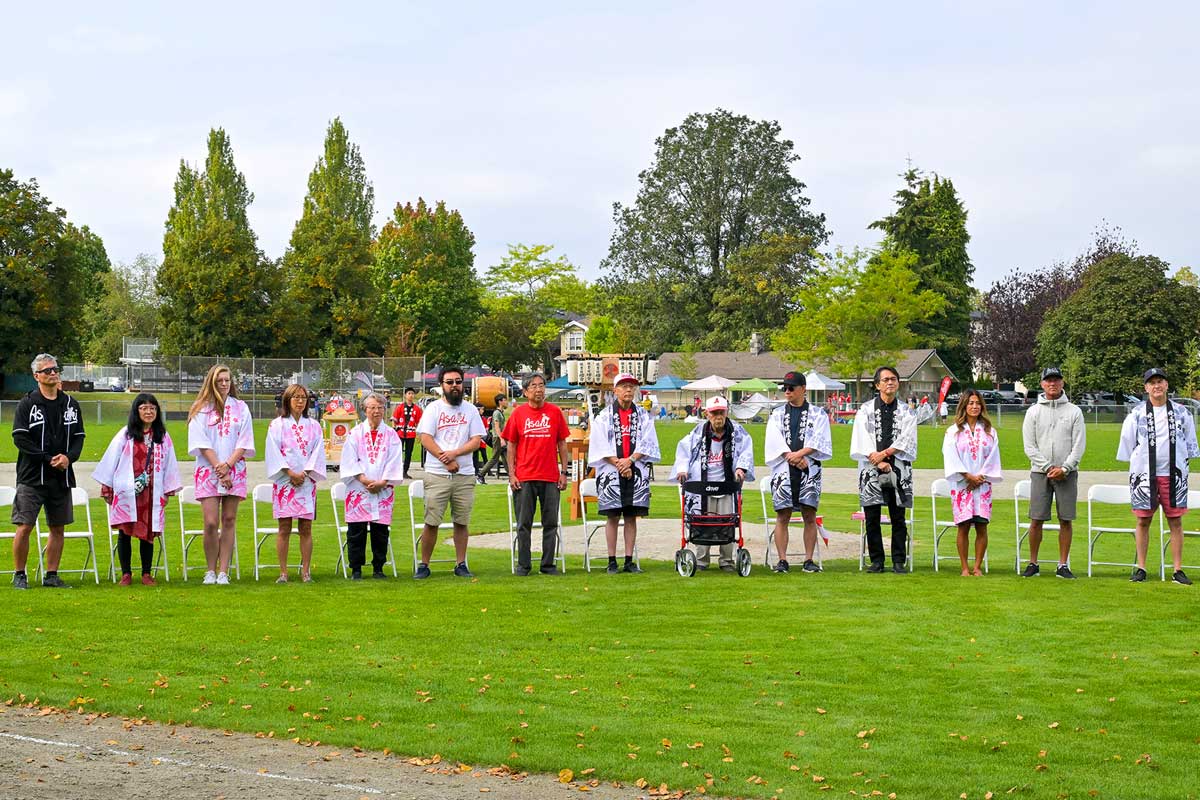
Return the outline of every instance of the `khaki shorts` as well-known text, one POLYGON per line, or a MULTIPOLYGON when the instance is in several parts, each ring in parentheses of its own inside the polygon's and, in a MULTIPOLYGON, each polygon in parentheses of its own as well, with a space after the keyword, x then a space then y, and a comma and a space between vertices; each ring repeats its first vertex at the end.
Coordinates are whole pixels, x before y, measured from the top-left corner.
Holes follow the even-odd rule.
POLYGON ((474 475, 457 474, 449 476, 427 473, 424 478, 425 488, 425 507, 424 524, 434 526, 441 525, 448 504, 450 506, 452 523, 468 527, 474 502, 476 479, 474 475))

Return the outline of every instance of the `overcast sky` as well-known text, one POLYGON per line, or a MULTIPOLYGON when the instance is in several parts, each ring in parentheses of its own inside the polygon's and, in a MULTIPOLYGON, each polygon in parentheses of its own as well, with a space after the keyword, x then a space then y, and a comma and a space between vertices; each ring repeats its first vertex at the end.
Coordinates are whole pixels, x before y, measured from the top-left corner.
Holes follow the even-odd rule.
POLYGON ((1175 266, 1200 264, 1197 226, 1200 186, 1200 6, 1194 3, 1062 2, 962 3, 642 2, 417 4, 241 3, 10 4, 3 13, 5 59, 0 70, 0 166, 38 181, 47 197, 102 236, 113 261, 129 261, 141 251, 161 256, 162 231, 180 158, 200 163, 210 127, 224 126, 255 198, 249 214, 265 253, 279 257, 286 246, 330 118, 340 116, 365 157, 381 224, 396 203, 423 197, 459 209, 476 236, 479 272, 498 261, 509 243, 550 243, 593 278, 608 247, 613 201, 632 202, 639 172, 651 163, 655 138, 692 112, 724 108, 758 119, 777 119, 803 159, 794 167, 817 211, 826 213, 835 246, 873 245, 878 238, 866 225, 888 212, 906 162, 952 179, 968 209, 977 287, 985 288, 1013 267, 1037 267, 1079 253, 1102 218, 1175 266))

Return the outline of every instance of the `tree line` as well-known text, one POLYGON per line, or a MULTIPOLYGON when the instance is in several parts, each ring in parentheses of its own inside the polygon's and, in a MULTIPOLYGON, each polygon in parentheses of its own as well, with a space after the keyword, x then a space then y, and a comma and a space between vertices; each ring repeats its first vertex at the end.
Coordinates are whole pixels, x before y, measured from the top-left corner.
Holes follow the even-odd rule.
POLYGON ((610 247, 593 283, 549 244, 512 244, 501 262, 476 271, 473 234, 461 214, 443 200, 398 202, 380 229, 375 228, 375 194, 361 153, 339 118, 330 123, 286 251, 276 259, 262 252, 246 212, 254 200, 224 129, 211 130, 203 163, 181 161, 163 235, 161 263, 145 254, 130 264, 110 264, 99 236, 72 223, 41 194, 35 180, 19 182, 10 171, 0 172, 0 261, 6 270, 0 298, 3 369, 23 372, 22 359, 35 342, 63 356, 112 363, 120 355, 121 335, 158 337, 164 355, 197 354, 313 357, 321 354, 427 356, 431 363, 468 360, 504 369, 550 361, 566 318, 588 317, 587 349, 598 352, 745 350, 752 332, 799 365, 819 363, 846 374, 861 374, 909 347, 934 347, 964 383, 973 375, 1005 382, 1031 376, 1042 362, 1057 361, 1074 384, 1099 388, 1131 387, 1148 359, 1181 375, 1195 373, 1200 308, 1191 271, 1169 276, 1169 266, 1104 228, 1089 251, 1071 263, 1014 271, 982 293, 972 287, 967 209, 950 178, 909 167, 901 176, 891 213, 868 226, 882 235, 877 247, 849 252, 830 246, 832 234, 795 173, 800 157, 778 124, 719 110, 691 115, 656 139, 653 161, 640 175, 632 204, 613 203, 610 247))

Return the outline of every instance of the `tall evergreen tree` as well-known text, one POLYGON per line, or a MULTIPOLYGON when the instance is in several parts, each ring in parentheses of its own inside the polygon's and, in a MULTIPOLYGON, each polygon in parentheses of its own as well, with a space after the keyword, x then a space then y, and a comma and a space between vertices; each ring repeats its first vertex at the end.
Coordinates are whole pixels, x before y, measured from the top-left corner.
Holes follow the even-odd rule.
POLYGON ((274 324, 272 300, 279 290, 278 269, 262 255, 248 220, 247 209, 254 199, 234 161, 230 140, 223 129, 210 130, 207 157, 202 172, 181 161, 175 185, 175 202, 168 214, 163 244, 164 259, 157 276, 162 324, 160 351, 166 354, 232 355, 250 352, 259 355, 272 354, 278 339, 274 324))
POLYGON ((871 224, 871 228, 882 230, 885 234, 883 249, 898 252, 909 251, 917 256, 914 270, 918 277, 918 291, 933 291, 947 300, 942 310, 925 320, 912 323, 918 347, 936 347, 949 368, 962 380, 971 376, 969 344, 973 267, 967 249, 970 238, 966 225, 967 211, 958 196, 951 180, 935 175, 931 178, 910 168, 904 175, 905 186, 895 194, 896 208, 892 214, 871 224))
POLYGON ((387 337, 372 322, 375 312, 370 302, 374 196, 358 146, 350 142, 344 124, 337 117, 329 125, 322 155, 310 175, 301 218, 294 227, 288 250, 282 260, 287 313, 280 324, 286 340, 283 348, 289 356, 315 356, 324 341, 332 342, 338 351, 355 355, 381 352, 387 337))
POLYGON ((483 309, 481 284, 473 268, 475 239, 457 210, 448 210, 441 200, 432 209, 420 198, 416 204, 396 205, 392 219, 385 224, 374 244, 374 281, 379 304, 380 323, 385 331, 403 323, 411 325, 415 336, 424 338, 430 363, 462 360, 466 355, 468 340, 483 309))

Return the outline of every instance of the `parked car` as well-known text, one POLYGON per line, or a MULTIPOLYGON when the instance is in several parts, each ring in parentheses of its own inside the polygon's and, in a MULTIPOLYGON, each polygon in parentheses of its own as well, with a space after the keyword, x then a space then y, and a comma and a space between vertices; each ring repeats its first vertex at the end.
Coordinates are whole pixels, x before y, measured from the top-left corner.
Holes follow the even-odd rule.
POLYGON ((108 380, 108 390, 111 392, 125 392, 126 390, 123 379, 118 377, 113 377, 108 380))

